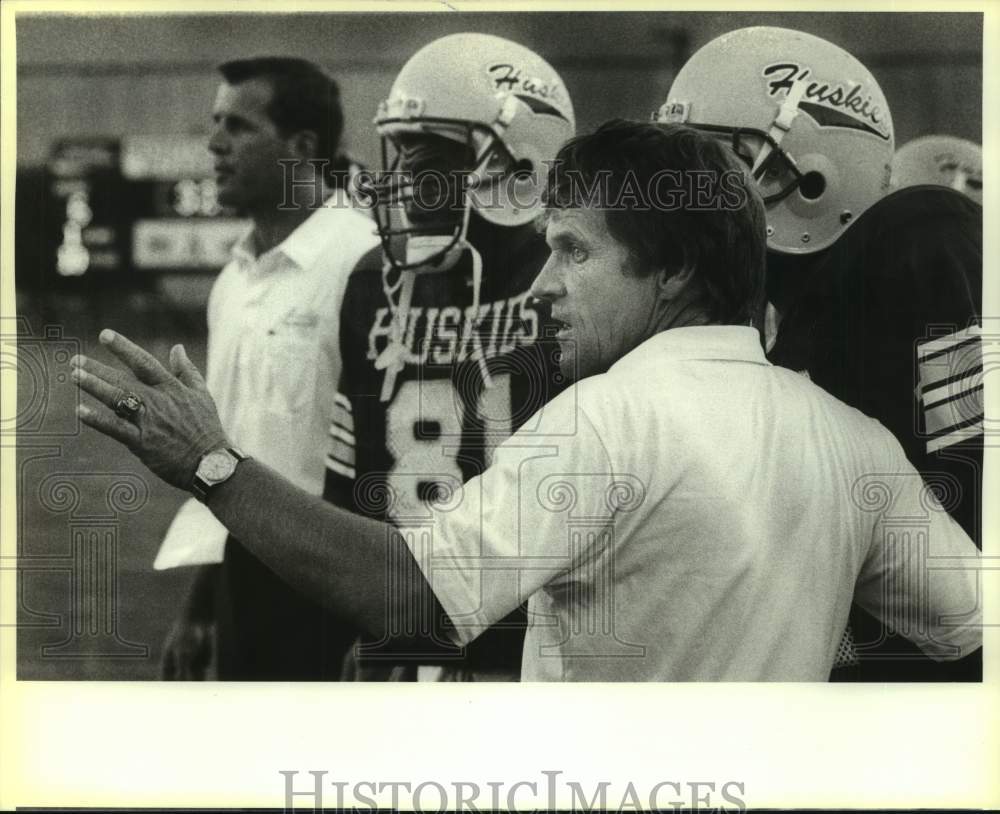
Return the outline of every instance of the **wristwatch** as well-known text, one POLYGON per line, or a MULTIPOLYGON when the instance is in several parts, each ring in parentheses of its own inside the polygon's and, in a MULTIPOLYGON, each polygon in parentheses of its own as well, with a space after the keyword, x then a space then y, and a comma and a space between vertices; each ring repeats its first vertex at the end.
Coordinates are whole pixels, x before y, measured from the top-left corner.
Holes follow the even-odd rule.
POLYGON ((214 450, 207 453, 202 457, 199 463, 191 485, 191 491, 202 503, 206 502, 211 490, 227 480, 234 474, 237 464, 248 458, 237 447, 228 447, 214 450))

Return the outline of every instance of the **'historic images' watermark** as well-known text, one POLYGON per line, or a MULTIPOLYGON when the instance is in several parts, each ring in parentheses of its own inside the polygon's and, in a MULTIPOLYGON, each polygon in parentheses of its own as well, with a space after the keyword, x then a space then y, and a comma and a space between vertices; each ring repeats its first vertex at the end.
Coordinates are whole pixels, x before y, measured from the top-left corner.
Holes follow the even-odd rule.
POLYGON ((567 810, 575 812, 642 810, 700 810, 745 811, 745 783, 736 780, 714 781, 663 780, 649 785, 600 780, 583 782, 565 779, 563 770, 541 770, 538 777, 509 781, 426 781, 415 783, 404 781, 329 779, 327 770, 312 770, 300 774, 297 770, 281 770, 284 786, 285 811, 302 810, 311 803, 315 811, 331 808, 356 811, 401 810, 472 812, 510 810, 567 810))

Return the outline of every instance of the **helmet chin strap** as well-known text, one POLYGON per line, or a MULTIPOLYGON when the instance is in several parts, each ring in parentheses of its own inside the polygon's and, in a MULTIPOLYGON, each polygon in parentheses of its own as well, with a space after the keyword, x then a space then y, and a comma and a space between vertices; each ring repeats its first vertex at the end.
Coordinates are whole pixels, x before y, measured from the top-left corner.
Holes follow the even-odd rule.
MULTIPOLYGON (((475 320, 479 312, 482 278, 482 259, 480 253, 467 239, 468 227, 471 211, 471 200, 466 196, 460 233, 458 238, 437 265, 420 268, 412 268, 401 271, 399 280, 393 285, 388 284, 388 276, 392 269, 391 261, 385 258, 382 271, 383 285, 393 316, 388 345, 375 361, 375 368, 385 372, 379 401, 386 402, 391 401, 397 375, 404 369, 408 352, 407 330, 415 280, 418 274, 447 272, 456 264, 465 250, 470 253, 472 264, 473 299, 470 317, 475 320), (398 291, 398 302, 393 299, 398 291)), ((443 243, 447 245, 453 239, 447 236, 416 236, 407 239, 407 265, 440 253, 443 243)), ((475 332, 476 324, 470 327, 476 346, 474 357, 479 365, 484 386, 489 389, 494 383, 488 371, 487 360, 478 336, 475 332)))
MULTIPOLYGON (((794 120, 799 114, 798 107, 807 87, 806 82, 800 79, 794 82, 792 87, 786 94, 785 98, 778 109, 778 113, 769 128, 768 133, 775 145, 780 145, 785 134, 789 131, 794 120)), ((769 142, 765 141, 758 154, 752 168, 752 176, 756 179, 774 150, 769 142)))
POLYGON ((397 374, 404 368, 407 349, 405 342, 406 327, 415 279, 415 271, 409 270, 400 272, 400 278, 394 286, 388 286, 388 274, 392 268, 391 263, 385 260, 382 271, 383 286, 388 298, 393 316, 388 344, 375 361, 375 369, 386 370, 380 395, 380 401, 387 402, 391 399, 397 374), (399 291, 399 301, 394 303, 393 296, 399 291))

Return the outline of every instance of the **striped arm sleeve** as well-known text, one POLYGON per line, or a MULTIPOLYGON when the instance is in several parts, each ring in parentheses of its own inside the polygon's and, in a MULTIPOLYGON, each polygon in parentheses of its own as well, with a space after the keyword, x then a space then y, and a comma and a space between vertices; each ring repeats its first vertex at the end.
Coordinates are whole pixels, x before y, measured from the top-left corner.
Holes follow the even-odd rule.
POLYGON ((331 474, 353 481, 356 477, 355 462, 355 442, 353 414, 350 400, 339 391, 335 397, 332 418, 328 436, 328 448, 326 458, 328 480, 331 474))
POLYGON ((919 378, 917 394, 923 416, 927 452, 931 453, 982 434, 984 414, 982 346, 982 328, 974 324, 969 328, 921 343, 917 348, 917 359, 919 378))

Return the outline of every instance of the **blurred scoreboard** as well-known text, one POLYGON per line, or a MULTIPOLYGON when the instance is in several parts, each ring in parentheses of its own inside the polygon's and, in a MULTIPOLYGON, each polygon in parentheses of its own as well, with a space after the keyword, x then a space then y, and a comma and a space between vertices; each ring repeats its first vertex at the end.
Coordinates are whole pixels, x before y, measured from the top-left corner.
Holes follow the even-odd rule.
POLYGON ((128 137, 123 139, 87 138, 61 140, 53 145, 46 167, 45 244, 42 271, 60 278, 114 278, 118 283, 150 274, 169 272, 216 272, 227 262, 232 244, 248 229, 248 222, 225 213, 217 202, 211 160, 203 137, 161 135, 128 137))

